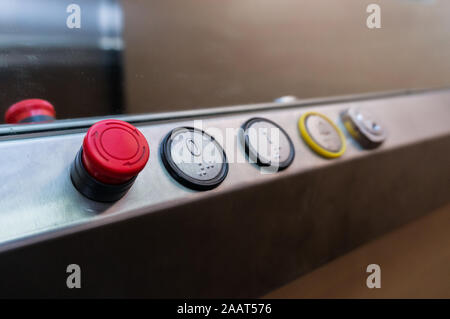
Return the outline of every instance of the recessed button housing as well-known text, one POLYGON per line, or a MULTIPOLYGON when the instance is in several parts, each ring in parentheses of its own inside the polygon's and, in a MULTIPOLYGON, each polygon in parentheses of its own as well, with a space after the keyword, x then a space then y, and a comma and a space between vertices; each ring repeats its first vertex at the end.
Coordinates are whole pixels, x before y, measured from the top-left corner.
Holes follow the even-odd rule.
POLYGON ((192 127, 180 127, 169 132, 161 144, 160 148, 161 158, 164 165, 167 170, 173 178, 186 187, 196 190, 207 190, 215 188, 226 178, 228 171, 228 165, 226 155, 224 150, 214 138, 203 131, 192 127))
POLYGON ((380 120, 367 110, 356 107, 352 107, 342 113, 341 117, 345 127, 351 135, 363 148, 372 149, 381 145, 385 140, 387 135, 386 130, 383 124, 381 124, 380 120))
POLYGON ((71 178, 74 185, 83 195, 93 200, 104 202, 110 202, 115 201, 123 197, 133 184, 138 174, 145 166, 149 158, 149 147, 146 139, 138 129, 132 125, 126 122, 118 120, 103 120, 93 125, 88 131, 84 139, 83 144, 74 161, 71 168, 71 178))
POLYGON ((261 118, 252 118, 244 123, 242 127, 242 134, 241 138, 244 145, 245 151, 249 161, 263 167, 271 167, 279 171, 288 167, 292 162, 295 156, 295 153, 293 144, 287 133, 277 124, 267 119, 261 118))
POLYGON ((315 112, 306 112, 301 117, 298 123, 299 129, 302 137, 308 146, 321 156, 328 158, 333 158, 340 157, 345 151, 346 145, 344 136, 342 132, 333 122, 333 121, 323 114, 315 112))

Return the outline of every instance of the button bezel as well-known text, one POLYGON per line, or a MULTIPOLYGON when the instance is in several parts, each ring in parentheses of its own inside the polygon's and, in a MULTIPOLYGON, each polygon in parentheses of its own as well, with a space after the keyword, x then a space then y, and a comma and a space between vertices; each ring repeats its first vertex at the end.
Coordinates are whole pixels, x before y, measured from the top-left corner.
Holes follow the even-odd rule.
POLYGON ((241 140, 243 144, 247 159, 256 159, 256 164, 261 167, 273 167, 277 168, 277 171, 281 171, 287 168, 293 162, 295 155, 295 151, 293 143, 286 131, 282 128, 276 123, 272 121, 265 118, 259 117, 255 117, 248 120, 242 125, 241 140), (283 135, 285 136, 288 142, 290 149, 288 158, 286 160, 279 162, 275 165, 271 162, 266 162, 261 160, 260 154, 252 147, 250 147, 250 143, 248 134, 248 130, 251 126, 258 122, 266 122, 278 128, 283 135))
POLYGON ((74 187, 84 196, 92 200, 100 202, 115 202, 124 196, 132 186, 138 176, 135 176, 126 182, 121 184, 106 184, 99 181, 88 173, 83 164, 82 159, 83 149, 81 148, 77 154, 75 159, 71 166, 70 175, 74 187))
POLYGON ((163 140, 160 145, 160 155, 162 162, 169 173, 175 180, 184 186, 194 190, 203 191, 214 189, 224 181, 228 173, 228 164, 226 155, 224 150, 220 144, 213 137, 202 130, 192 127, 185 126, 181 127, 178 127, 170 131, 163 140), (202 180, 194 178, 186 174, 177 166, 172 157, 171 152, 172 142, 178 131, 187 131, 196 132, 208 137, 216 146, 221 152, 223 163, 222 167, 219 173, 214 178, 206 180, 202 180))
POLYGON ((334 122, 326 116, 324 114, 312 111, 310 111, 302 114, 298 122, 298 126, 301 136, 307 145, 318 154, 326 158, 337 158, 341 156, 345 153, 346 147, 346 142, 344 134, 334 122), (306 124, 309 116, 317 116, 323 119, 329 123, 336 132, 340 139, 341 147, 339 151, 335 152, 329 150, 323 147, 317 142, 315 140, 308 130, 306 124))
POLYGON ((360 114, 361 110, 359 107, 351 107, 342 113, 341 116, 342 121, 345 127, 350 134, 363 148, 368 149, 373 149, 378 147, 386 140, 387 134, 385 126, 381 123, 377 117, 367 110, 363 111, 372 118, 379 125, 381 129, 379 134, 374 134, 366 127, 365 123, 362 123, 358 118, 358 114, 360 114))

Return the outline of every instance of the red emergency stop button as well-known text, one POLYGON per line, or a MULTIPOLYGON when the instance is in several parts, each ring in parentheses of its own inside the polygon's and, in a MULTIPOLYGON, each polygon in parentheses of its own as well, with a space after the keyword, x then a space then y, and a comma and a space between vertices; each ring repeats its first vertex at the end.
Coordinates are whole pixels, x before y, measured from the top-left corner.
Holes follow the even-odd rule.
POLYGON ((84 139, 82 160, 86 169, 93 177, 102 182, 108 184, 120 184, 129 180, 138 174, 143 169, 147 162, 149 157, 149 148, 146 139, 139 130, 132 125, 126 122, 118 120, 104 120, 93 125, 88 131, 84 139))
POLYGON ((16 103, 10 106, 5 114, 5 122, 9 124, 15 124, 36 123, 49 122, 54 120, 56 113, 54 108, 52 104, 46 100, 40 99, 27 99, 16 103))
POLYGON ((83 145, 72 166, 71 172, 71 176, 73 183, 78 190, 88 198, 99 201, 108 202, 117 200, 123 196, 131 187, 140 171, 144 168, 149 158, 149 147, 146 139, 142 133, 134 126, 126 122, 119 120, 103 120, 93 125, 88 131, 83 141, 83 145))

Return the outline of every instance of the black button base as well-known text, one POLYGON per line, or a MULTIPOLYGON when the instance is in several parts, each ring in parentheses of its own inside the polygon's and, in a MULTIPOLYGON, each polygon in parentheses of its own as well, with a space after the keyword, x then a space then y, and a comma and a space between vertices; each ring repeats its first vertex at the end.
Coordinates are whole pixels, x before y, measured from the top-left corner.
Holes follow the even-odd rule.
POLYGON ((19 122, 24 124, 27 123, 40 123, 51 122, 55 120, 53 117, 45 115, 35 115, 37 116, 32 116, 24 119, 19 122))
POLYGON ((98 181, 87 172, 82 162, 82 149, 79 150, 71 167, 70 173, 72 182, 77 190, 86 197, 92 200, 100 202, 113 202, 118 200, 126 194, 133 184, 136 178, 135 177, 125 183, 116 185, 114 184, 106 184, 98 181))
POLYGON ((293 143, 286 131, 274 122, 265 118, 256 117, 248 120, 242 125, 242 130, 240 130, 240 138, 242 141, 247 159, 256 159, 256 164, 261 167, 270 167, 272 166, 277 168, 277 171, 281 171, 285 169, 290 166, 293 161, 295 156, 295 152, 293 143), (264 122, 269 123, 274 126, 278 128, 285 137, 287 141, 287 145, 284 146, 289 147, 289 156, 284 160, 277 163, 273 166, 273 163, 261 161, 260 154, 256 151, 250 149, 250 143, 247 131, 253 124, 258 122, 264 122))
POLYGON ((178 127, 169 132, 163 140, 160 146, 160 156, 163 164, 170 175, 179 183, 188 188, 199 191, 205 191, 213 189, 220 185, 225 179, 228 173, 228 164, 225 152, 221 146, 217 142, 214 138, 203 131, 192 127, 178 127), (221 153, 222 161, 222 167, 219 173, 212 178, 207 180, 202 180, 194 178, 186 173, 177 166, 173 159, 171 153, 172 149, 172 141, 178 131, 195 132, 209 138, 211 143, 215 143, 217 150, 221 153))

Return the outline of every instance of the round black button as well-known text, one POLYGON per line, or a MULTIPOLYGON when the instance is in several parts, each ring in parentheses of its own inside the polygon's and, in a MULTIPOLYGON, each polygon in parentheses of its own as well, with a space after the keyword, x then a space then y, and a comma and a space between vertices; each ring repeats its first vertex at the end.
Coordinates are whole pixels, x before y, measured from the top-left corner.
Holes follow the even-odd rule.
POLYGON ((180 127, 173 130, 166 136, 161 144, 160 150, 162 162, 167 170, 173 178, 183 185, 194 190, 209 190, 215 188, 226 178, 228 171, 228 165, 226 155, 223 149, 215 139, 203 131, 192 127, 180 127))
POLYGON ((250 162, 256 163, 260 166, 265 167, 270 167, 278 171, 285 169, 291 164, 295 156, 294 146, 291 140, 285 131, 280 126, 273 122, 263 118, 253 118, 245 122, 243 126, 242 138, 247 156, 250 162))

